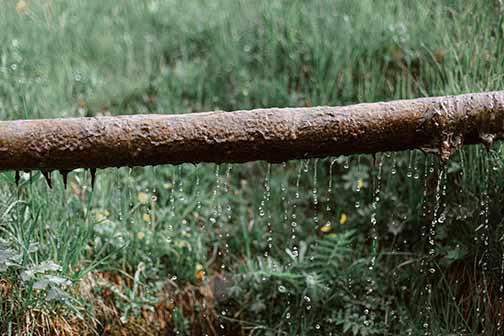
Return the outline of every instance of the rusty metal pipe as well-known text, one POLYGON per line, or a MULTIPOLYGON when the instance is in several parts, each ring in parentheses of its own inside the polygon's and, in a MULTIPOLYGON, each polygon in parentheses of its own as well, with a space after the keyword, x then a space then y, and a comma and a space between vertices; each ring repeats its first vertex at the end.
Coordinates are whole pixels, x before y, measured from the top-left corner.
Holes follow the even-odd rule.
POLYGON ((108 117, 4 121, 0 121, 0 170, 25 170, 38 169, 46 171, 57 170, 69 171, 76 168, 96 168, 208 162, 242 162, 260 160, 279 162, 287 160, 358 153, 370 153, 418 148, 439 153, 444 160, 460 145, 482 142, 488 144, 504 135, 504 91, 415 99, 337 107, 277 108, 229 112, 212 112, 177 115, 143 115, 108 117))

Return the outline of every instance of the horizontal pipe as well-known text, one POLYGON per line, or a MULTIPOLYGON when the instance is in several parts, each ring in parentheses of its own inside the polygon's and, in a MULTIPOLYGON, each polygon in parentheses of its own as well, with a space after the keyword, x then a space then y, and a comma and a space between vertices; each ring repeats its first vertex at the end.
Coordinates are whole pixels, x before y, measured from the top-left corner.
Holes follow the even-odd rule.
POLYGON ((279 162, 288 160, 358 153, 371 153, 419 148, 437 153, 446 160, 454 150, 463 144, 490 143, 504 135, 504 91, 449 96, 362 104, 338 107, 284 108, 259 109, 230 112, 211 112, 176 115, 142 115, 107 117, 4 121, 0 121, 0 170, 25 170, 38 169, 46 171, 57 170, 67 171, 77 168, 96 168, 208 162, 242 162, 260 160, 279 162))

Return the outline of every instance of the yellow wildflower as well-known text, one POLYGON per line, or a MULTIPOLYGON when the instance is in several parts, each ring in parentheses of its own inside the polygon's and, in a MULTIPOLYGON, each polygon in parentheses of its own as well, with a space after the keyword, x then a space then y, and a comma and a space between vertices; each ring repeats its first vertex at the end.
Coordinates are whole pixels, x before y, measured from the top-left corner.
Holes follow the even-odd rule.
POLYGON ((337 237, 337 234, 335 233, 331 233, 330 232, 329 237, 333 238, 337 237))
POLYGON ((101 221, 105 220, 105 216, 101 213, 99 212, 97 212, 95 217, 97 222, 101 222, 101 221))
POLYGON ((331 225, 329 224, 331 223, 328 223, 326 224, 320 228, 320 231, 324 233, 327 233, 331 231, 332 229, 331 225))
POLYGON ((109 217, 110 215, 110 211, 106 209, 104 212, 105 217, 109 217))
POLYGON ((203 276, 204 278, 205 272, 202 270, 198 271, 197 271, 195 275, 195 279, 199 281, 202 280, 203 276))
POLYGON ((143 214, 143 220, 146 222, 151 222, 151 216, 148 214, 143 214))
POLYGON ((341 225, 345 224, 346 223, 348 218, 347 214, 343 212, 344 213, 341 213, 339 221, 341 225))
POLYGON ((363 181, 362 179, 358 179, 357 183, 357 187, 358 189, 362 189, 363 185, 363 181))
POLYGON ((145 238, 145 233, 141 231, 140 230, 137 234, 137 239, 141 241, 142 240, 145 238))
POLYGON ((199 264, 197 264, 196 267, 195 279, 199 281, 200 280, 202 279, 205 274, 204 270, 203 269, 203 265, 199 264))
POLYGON ((18 1, 16 5, 16 10, 18 13, 22 13, 26 11, 27 9, 27 5, 26 1, 20 0, 22 1, 18 1))
POLYGON ((139 192, 138 195, 138 199, 141 204, 147 204, 149 201, 149 197, 147 193, 143 192, 139 192))

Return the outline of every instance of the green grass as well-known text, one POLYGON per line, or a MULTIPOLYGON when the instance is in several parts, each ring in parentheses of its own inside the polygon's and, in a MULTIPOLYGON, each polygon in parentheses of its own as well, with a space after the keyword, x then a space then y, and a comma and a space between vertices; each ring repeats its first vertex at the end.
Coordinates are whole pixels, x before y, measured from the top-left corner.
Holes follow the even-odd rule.
MULTIPOLYGON (((0 334, 118 334, 125 329, 130 334, 162 334, 164 329, 182 334, 325 335, 456 335, 499 334, 504 320, 502 209, 504 180, 500 147, 496 145, 490 154, 477 146, 457 152, 445 169, 446 182, 437 183, 441 168, 437 158, 419 152, 381 154, 375 159, 362 155, 270 165, 263 162, 238 165, 189 165, 99 170, 95 189, 91 189, 89 171, 72 171, 66 191, 59 173, 53 172, 54 186, 50 190, 39 171, 24 175, 18 188, 12 171, 0 174, 0 334), (438 183, 441 195, 435 232, 430 233, 438 183), (429 239, 435 239, 434 253, 429 253, 429 239), (354 190, 361 179, 362 191, 354 190)), ((0 118, 11 119, 232 110, 265 107, 332 105, 502 89, 504 80, 504 9, 499 1, 373 1, 369 0, 253 1, 72 1, 27 1, 24 12, 16 1, 5 1, 0 11, 0 118)))

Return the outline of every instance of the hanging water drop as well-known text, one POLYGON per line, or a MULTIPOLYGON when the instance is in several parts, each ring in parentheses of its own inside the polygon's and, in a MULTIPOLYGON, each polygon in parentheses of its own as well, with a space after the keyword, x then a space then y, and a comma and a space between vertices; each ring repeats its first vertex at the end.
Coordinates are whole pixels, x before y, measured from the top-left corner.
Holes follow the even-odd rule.
POLYGON ((52 189, 52 188, 51 171, 42 171, 42 173, 46 181, 48 186, 52 189))
POLYGON ((96 168, 92 168, 90 169, 91 179, 91 188, 94 189, 96 177, 96 168))
POLYGON ((413 176, 412 167, 412 163, 414 155, 412 150, 410 151, 409 152, 409 161, 407 171, 407 177, 410 178, 413 176))
POLYGON ((298 249, 296 243, 297 238, 296 233, 296 228, 297 224, 296 219, 297 203, 300 197, 300 193, 299 192, 301 176, 303 169, 303 165, 302 161, 299 165, 297 174, 296 183, 295 200, 294 200, 292 205, 291 222, 290 224, 291 228, 291 237, 292 255, 295 257, 299 256, 298 255, 298 249))
POLYGON ((394 175, 397 173, 397 153, 394 152, 393 157, 393 162, 391 170, 391 174, 394 175))
POLYGON ((69 172, 68 170, 61 170, 60 172, 62 176, 64 187, 65 190, 67 188, 67 184, 68 180, 67 180, 69 172))
POLYGON ((331 208, 332 185, 333 173, 333 167, 336 161, 336 159, 332 159, 330 163, 329 172, 329 178, 327 191, 326 204, 326 211, 328 215, 328 216, 332 209, 331 208))
POLYGON ((306 160, 303 165, 304 165, 303 171, 306 173, 309 171, 309 164, 311 160, 306 160))

